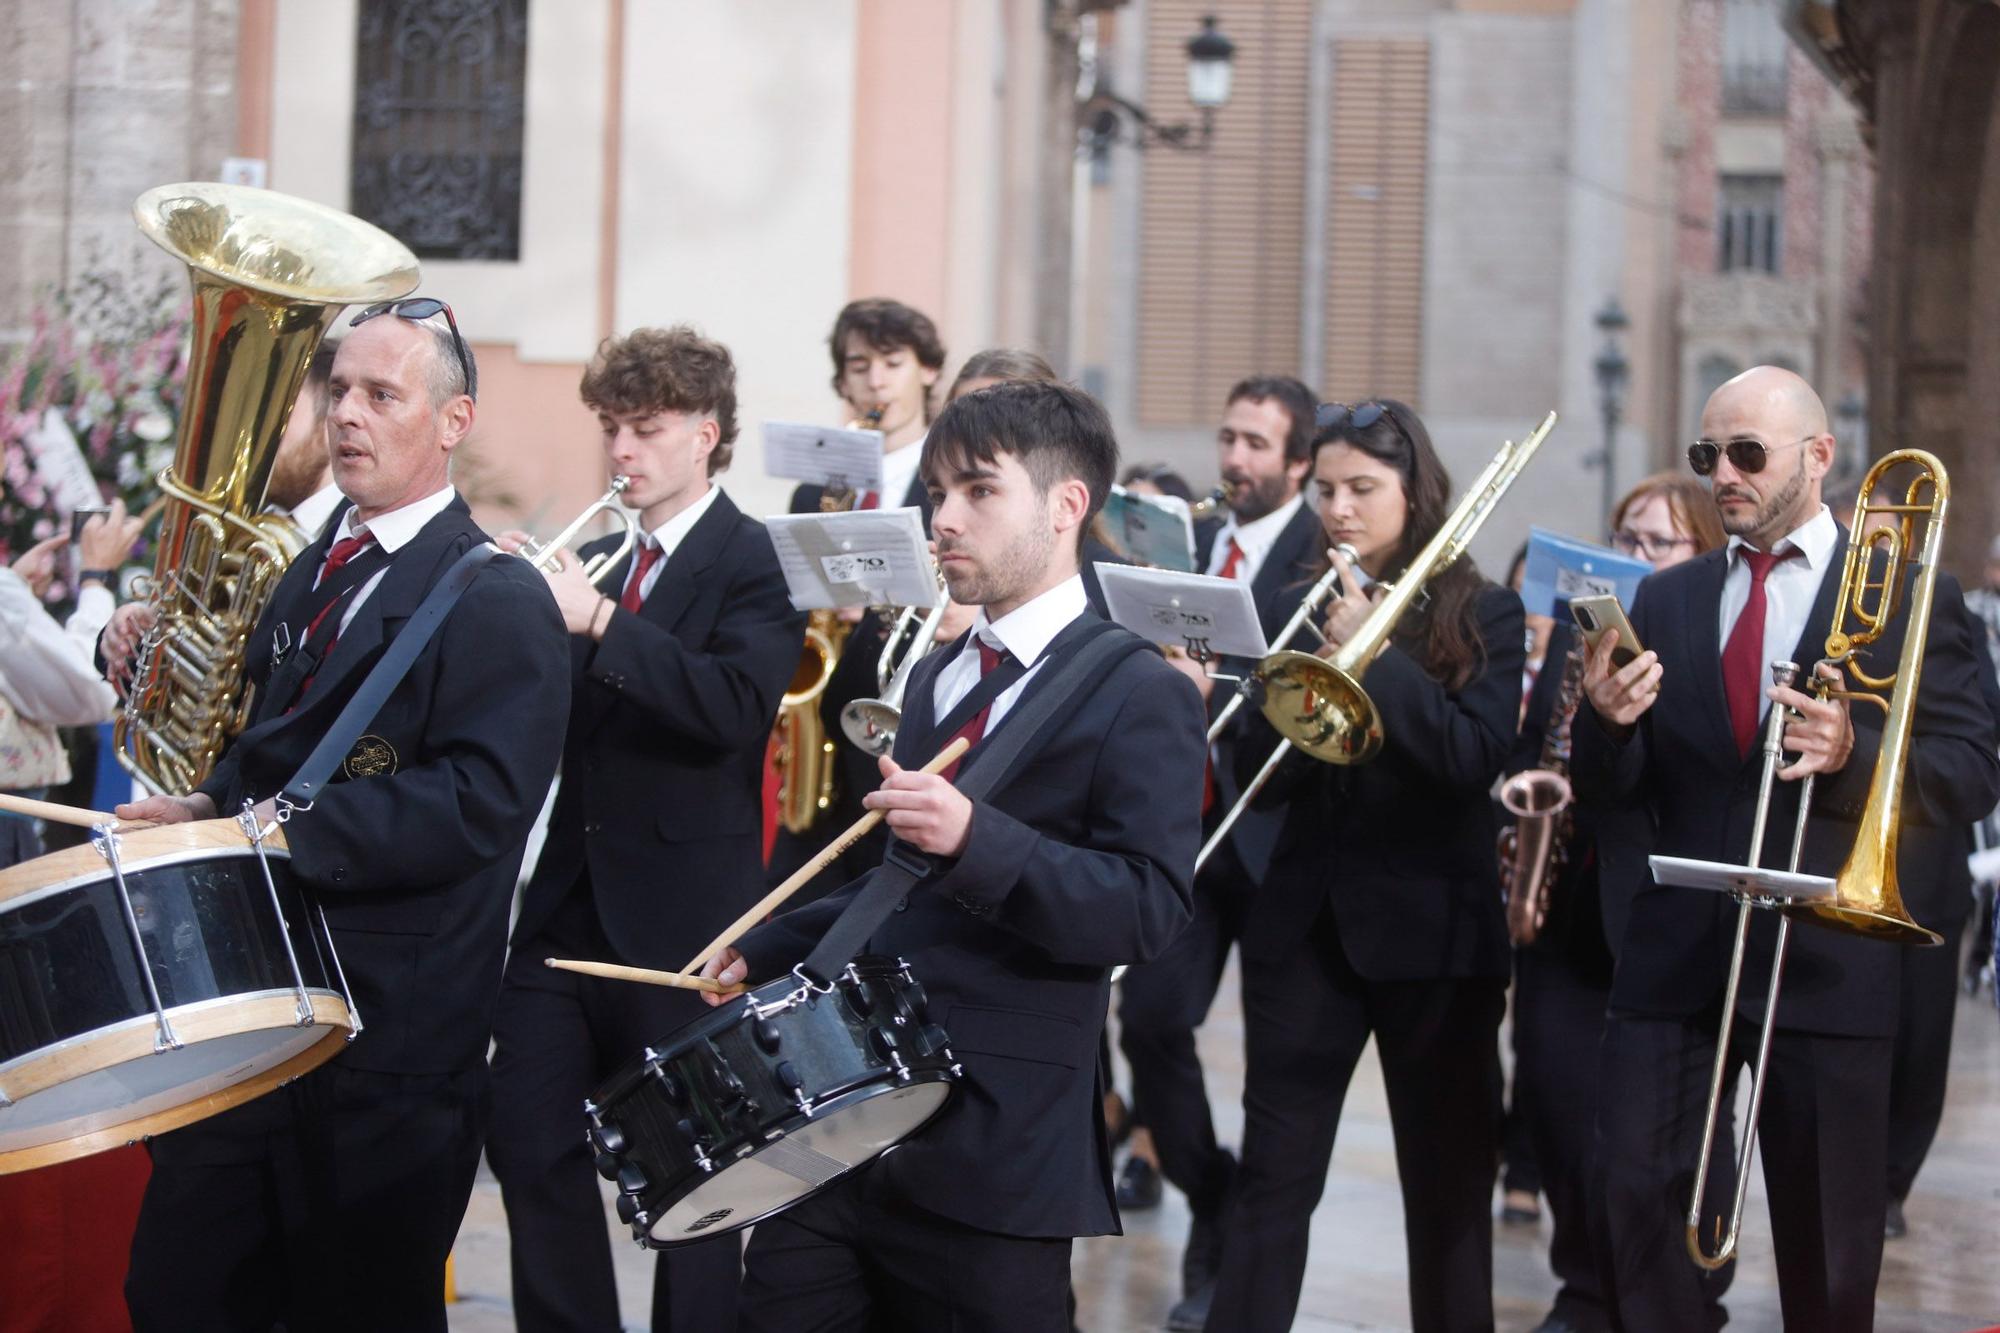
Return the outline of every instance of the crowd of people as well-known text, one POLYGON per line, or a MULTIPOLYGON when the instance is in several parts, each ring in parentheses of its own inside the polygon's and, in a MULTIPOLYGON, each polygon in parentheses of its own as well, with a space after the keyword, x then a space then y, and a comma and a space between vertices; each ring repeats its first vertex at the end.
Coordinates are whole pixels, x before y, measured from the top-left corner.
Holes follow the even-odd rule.
MULTIPOLYGON (((892 754, 872 756, 843 738, 842 709, 876 692, 898 619, 882 607, 844 610, 826 689, 788 705, 805 631, 768 530, 720 487, 741 423, 730 350, 687 326, 635 330, 600 346, 579 387, 639 539, 600 581, 584 565, 615 544, 482 570, 367 728, 387 760, 348 770, 283 820, 294 872, 318 902, 366 1026, 334 1060, 261 1098, 155 1138, 124 1294, 137 1329, 444 1329, 443 1272, 483 1152, 502 1186, 516 1320, 522 1330, 619 1328, 618 1297, 585 1100, 622 1066, 729 997, 545 969, 549 956, 672 971, 867 812, 884 819, 772 919, 706 960, 703 976, 730 989, 800 966, 886 863, 915 878, 867 944, 910 965, 964 1068, 954 1096, 924 1131, 788 1212, 656 1257, 653 1329, 1071 1329, 1070 1248, 1178 1189, 1192 1216, 1167 1329, 1284 1330, 1294 1321, 1349 1083, 1371 1039, 1383 1068, 1403 1200, 1411 1322, 1419 1331, 1491 1329, 1496 1171, 1507 1164, 1511 1214, 1549 1210, 1557 1297, 1538 1332, 1720 1328, 1732 1269, 1692 1263, 1684 1234, 1718 1043, 1730 1083, 1769 1045, 1762 1154, 1786 1326, 1868 1330, 1882 1255, 1940 1117, 1975 827, 2000 801, 2000 592, 1937 581, 1905 755, 1901 884, 1914 916, 1953 947, 1928 953, 1805 927, 1792 932, 1783 1000, 1764 1032, 1776 913, 1754 913, 1741 994, 1728 986, 1735 902, 1653 880, 1650 854, 1743 863, 1758 817, 1765 710, 1785 710, 1770 841, 1788 840, 1805 777, 1817 785, 1800 867, 1829 874, 1845 857, 1885 740, 1881 715, 1816 690, 1770 686, 1768 663, 1822 659, 1851 516, 1828 505, 1836 443, 1812 386, 1782 368, 1748 370, 1707 401, 1686 471, 1646 477, 1588 532, 1652 567, 1628 613, 1637 644, 1583 633, 1465 557, 1431 570, 1365 674, 1384 739, 1371 763, 1325 764, 1294 746, 1254 795, 1250 780, 1285 742, 1253 706, 1205 738, 1251 662, 1202 662, 1110 626, 1095 566, 1125 558, 1099 516, 1114 485, 1189 501, 1197 488, 1161 464, 1124 465, 1106 411, 1029 351, 981 350, 946 385, 947 351, 928 317, 894 300, 845 307, 828 337, 833 393, 884 441, 881 480, 861 493, 801 484, 790 510, 919 509, 951 601, 911 672, 892 754), (1553 766, 1572 781, 1540 929, 1524 942, 1506 914, 1524 871, 1497 850, 1504 778, 1553 766), (774 723, 803 705, 832 743, 830 791, 817 818, 770 839, 774 723), (1242 1142, 1223 1146, 1194 1039, 1238 955, 1245 1043, 1242 1142), (991 791, 971 800, 955 785, 1097 638, 1119 653, 991 791), (973 743, 956 776, 920 770, 954 736, 973 743), (525 869, 532 828, 554 780, 546 837, 525 869), (1247 804, 1198 873, 1196 848, 1247 804), (1511 1089, 1500 1049, 1511 997, 1511 1089)), ((371 307, 313 363, 271 491, 310 536, 253 630, 248 723, 197 790, 121 804, 119 817, 170 823, 280 810, 280 793, 456 558, 486 540, 450 475, 478 414, 477 366, 441 301, 371 307)), ((1454 517, 1455 489, 1421 416, 1401 401, 1327 402, 1293 376, 1247 376, 1218 404, 1216 517, 1193 526, 1195 571, 1246 584, 1271 646, 1330 655, 1376 625, 1382 594, 1454 517), (1275 641, 1329 567, 1338 581, 1290 644, 1275 641)), ((34 792, 66 777, 55 729, 110 717, 153 613, 105 590, 137 531, 121 508, 82 527, 79 609, 59 627, 38 602, 61 538, 0 570, 0 783, 34 792)), ((1725 1119, 1703 1216, 1726 1212, 1739 1125, 1725 1119)), ((1868 660, 1895 661, 1901 620, 1868 660)))

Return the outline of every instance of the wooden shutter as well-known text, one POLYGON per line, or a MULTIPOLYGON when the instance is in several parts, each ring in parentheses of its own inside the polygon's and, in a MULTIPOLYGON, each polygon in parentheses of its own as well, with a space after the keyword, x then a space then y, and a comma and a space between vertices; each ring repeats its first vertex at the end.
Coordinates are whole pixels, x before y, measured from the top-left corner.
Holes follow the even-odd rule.
POLYGON ((1421 375, 1422 315, 1428 112, 1428 45, 1420 39, 1341 39, 1334 42, 1324 305, 1324 362, 1318 375, 1323 398, 1351 402, 1373 397, 1394 397, 1417 407, 1421 375))
POLYGON ((1142 424, 1172 427, 1209 426, 1217 419, 1229 387, 1249 373, 1301 373, 1302 286, 1311 0, 1151 0, 1146 9, 1147 77, 1139 102, 1165 122, 1200 120, 1186 96, 1186 43, 1209 13, 1236 46, 1232 101, 1216 113, 1214 139, 1206 153, 1150 148, 1143 158, 1138 289, 1137 410, 1142 424))

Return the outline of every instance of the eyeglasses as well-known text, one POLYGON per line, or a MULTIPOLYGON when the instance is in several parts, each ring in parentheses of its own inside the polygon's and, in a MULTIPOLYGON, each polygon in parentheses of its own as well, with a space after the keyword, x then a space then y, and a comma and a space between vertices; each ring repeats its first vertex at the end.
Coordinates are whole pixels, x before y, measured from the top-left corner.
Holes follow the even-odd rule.
POLYGON ((1395 412, 1379 401, 1370 401, 1355 406, 1339 403, 1325 403, 1318 406, 1315 413, 1315 430, 1319 434, 1349 426, 1356 430, 1365 430, 1386 417, 1399 437, 1414 456, 1416 452, 1414 445, 1395 412))
POLYGON ((470 355, 457 325, 452 309, 447 302, 436 298, 423 297, 376 303, 357 313, 350 322, 351 328, 388 312, 411 322, 422 322, 442 313, 447 321, 455 354, 460 367, 466 392, 470 395, 476 393, 476 383, 470 355))
POLYGON ((1693 544, 1693 538, 1682 536, 1659 536, 1627 530, 1621 530, 1612 535, 1612 545, 1624 554, 1641 556, 1650 561, 1665 559, 1681 547, 1693 544))
POLYGON ((1809 436, 1788 444, 1769 448, 1756 439, 1733 439, 1724 444, 1705 439, 1697 440, 1688 446, 1687 456, 1690 467, 1697 476, 1707 477, 1713 475, 1720 459, 1725 453, 1731 464, 1738 472, 1747 475, 1761 472, 1767 464, 1770 454, 1809 442, 1818 436, 1809 436))

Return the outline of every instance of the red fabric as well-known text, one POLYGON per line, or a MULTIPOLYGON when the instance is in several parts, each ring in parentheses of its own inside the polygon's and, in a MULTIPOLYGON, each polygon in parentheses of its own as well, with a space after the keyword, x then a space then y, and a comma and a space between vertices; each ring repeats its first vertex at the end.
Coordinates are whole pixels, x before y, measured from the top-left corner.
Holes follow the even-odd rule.
POLYGON ((780 743, 778 733, 774 730, 768 739, 761 784, 762 828, 761 846, 763 863, 768 867, 779 828, 779 796, 782 780, 776 765, 776 753, 780 743))
POLYGON ((1765 584, 1772 567, 1799 553, 1795 550, 1776 555, 1745 548, 1741 552, 1752 579, 1748 597, 1721 654, 1726 701, 1740 756, 1747 757, 1754 743, 1762 691, 1768 678, 1762 656, 1767 601, 1765 584))
POLYGON ((1233 535, 1232 535, 1228 540, 1226 557, 1216 576, 1227 579, 1233 579, 1237 573, 1245 554, 1233 535))
POLYGON ((129 1333, 131 1325, 123 1294, 132 1237, 151 1162, 143 1147, 126 1147, 69 1162, 0 1177, 0 1333, 129 1333))
POLYGON ((643 584, 649 572, 664 554, 663 548, 649 541, 642 548, 621 595, 619 604, 622 609, 635 613, 639 610, 643 600, 643 584))
MULTIPOLYGON (((364 530, 356 536, 342 539, 333 545, 315 582, 315 588, 374 543, 374 535, 364 530)), ((301 640, 301 644, 309 642, 333 608, 345 604, 346 596, 340 596, 322 608, 310 624, 301 640)), ((332 652, 338 641, 338 624, 320 657, 322 664, 332 652)), ((301 683, 298 697, 302 699, 316 678, 316 673, 301 683)), ((296 700, 291 708, 298 707, 296 700)))
POLYGON ((872 510, 878 508, 880 504, 880 493, 871 489, 863 495, 857 507, 862 510, 872 510))
MULTIPOLYGON (((963 724, 951 739, 965 739, 969 745, 976 745, 983 736, 992 707, 990 700, 986 707, 981 709, 963 724)), ((1004 651, 992 648, 982 639, 974 639, 978 651, 982 678, 996 667, 1007 655, 1004 651)), ((941 771, 941 775, 948 782, 955 779, 961 761, 956 760, 941 771)))

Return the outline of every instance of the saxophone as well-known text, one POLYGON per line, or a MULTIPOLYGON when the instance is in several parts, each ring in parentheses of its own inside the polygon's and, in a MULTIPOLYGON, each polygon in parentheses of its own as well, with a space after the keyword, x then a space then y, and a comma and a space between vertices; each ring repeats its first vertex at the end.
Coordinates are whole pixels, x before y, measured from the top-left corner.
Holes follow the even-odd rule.
POLYGON ((164 511, 154 572, 140 587, 156 618, 136 649, 125 705, 113 726, 119 764, 153 792, 184 794, 198 786, 250 714, 251 696, 243 681, 248 638, 288 564, 309 541, 288 518, 264 512, 265 490, 287 420, 324 333, 347 304, 393 299, 416 288, 418 262, 406 247, 367 222, 308 201, 249 187, 192 182, 151 189, 134 204, 135 220, 149 238, 188 265, 194 294, 191 344, 174 462, 159 475, 164 511))
MULTIPOLYGON (((837 608, 810 611, 801 655, 778 712, 772 763, 779 779, 777 810, 780 827, 795 835, 806 833, 832 804, 835 793, 835 743, 827 734, 818 708, 853 626, 840 618, 837 608)), ((859 497, 850 486, 827 486, 820 499, 821 513, 853 510, 859 497)), ((887 405, 877 405, 849 427, 877 429, 887 405)))
POLYGON ((1579 635, 1565 657, 1560 685, 1547 727, 1538 767, 1510 777, 1500 788, 1501 804, 1516 817, 1514 826, 1501 831, 1498 840, 1510 938, 1517 947, 1534 943, 1545 920, 1551 891, 1566 863, 1573 827, 1572 791, 1568 776, 1573 721, 1581 700, 1585 646, 1579 635))

